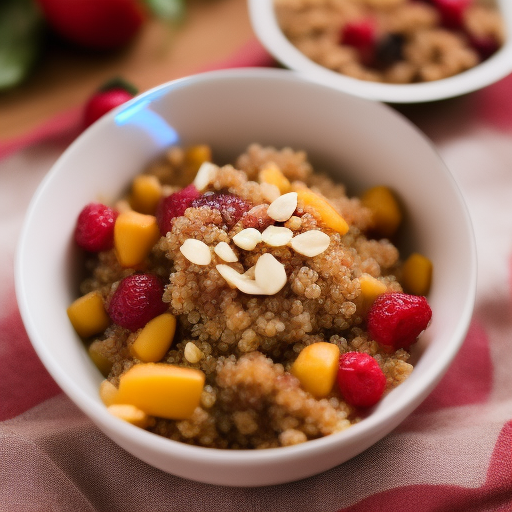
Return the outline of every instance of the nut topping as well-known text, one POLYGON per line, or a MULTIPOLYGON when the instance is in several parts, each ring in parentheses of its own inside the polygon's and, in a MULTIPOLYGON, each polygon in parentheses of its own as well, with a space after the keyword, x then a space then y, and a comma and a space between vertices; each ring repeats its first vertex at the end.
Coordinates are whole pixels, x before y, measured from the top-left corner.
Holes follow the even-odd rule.
POLYGON ((212 181, 214 180, 218 166, 210 162, 203 162, 200 167, 194 179, 193 183, 196 189, 201 192, 205 190, 212 181))
POLYGON ((239 260, 232 248, 225 242, 221 241, 215 246, 214 251, 217 255, 219 257, 224 261, 229 262, 235 262, 239 260))
POLYGON ((284 246, 288 244, 293 237, 293 233, 289 228, 276 226, 271 225, 266 228, 262 233, 262 241, 271 246, 275 247, 284 246))
POLYGON ((211 255, 210 248, 204 242, 194 239, 187 239, 180 248, 180 252, 192 263, 199 265, 206 265, 210 264, 211 260, 211 255))
POLYGON ((269 253, 266 253, 260 256, 255 266, 255 281, 264 291, 268 295, 273 295, 279 292, 283 288, 287 281, 287 277, 284 265, 277 260, 274 256, 269 253))
POLYGON ((293 214, 297 206, 297 192, 289 192, 279 197, 272 202, 269 206, 267 212, 270 217, 275 220, 279 222, 284 222, 288 220, 293 214))
POLYGON ((202 359, 204 355, 202 351, 192 342, 188 342, 185 346, 184 351, 184 356, 187 361, 193 364, 197 363, 202 359))
POLYGON ((291 239, 290 244, 295 251, 305 256, 310 257, 317 256, 326 250, 330 243, 330 237, 325 233, 319 230, 310 230, 296 236, 291 239))
POLYGON ((241 231, 234 236, 232 240, 239 247, 245 250, 253 250, 256 246, 256 245, 262 241, 262 235, 257 229, 253 228, 246 228, 241 231))

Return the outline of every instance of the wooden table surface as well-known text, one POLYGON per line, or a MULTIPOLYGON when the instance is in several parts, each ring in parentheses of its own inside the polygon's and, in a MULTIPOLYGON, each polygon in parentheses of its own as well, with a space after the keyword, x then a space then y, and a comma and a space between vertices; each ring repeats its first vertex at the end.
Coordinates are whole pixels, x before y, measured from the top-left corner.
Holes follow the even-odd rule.
POLYGON ((94 90, 111 78, 120 76, 134 84, 141 92, 159 84, 191 73, 228 58, 246 43, 255 37, 250 24, 246 0, 187 0, 187 18, 181 26, 173 29, 159 21, 151 20, 145 24, 135 41, 122 51, 108 55, 89 54, 62 45, 50 44, 33 73, 21 86, 0 93, 0 141, 26 133, 57 114, 84 103, 94 90))

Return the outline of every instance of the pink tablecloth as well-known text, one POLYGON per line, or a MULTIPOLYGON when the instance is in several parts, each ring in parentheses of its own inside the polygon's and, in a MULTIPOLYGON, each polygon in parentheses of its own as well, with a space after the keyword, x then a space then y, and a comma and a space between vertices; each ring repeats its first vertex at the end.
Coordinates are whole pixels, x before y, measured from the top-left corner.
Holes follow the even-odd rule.
MULTIPOLYGON (((439 511, 512 511, 512 315, 510 270, 512 249, 512 75, 494 85, 464 97, 433 104, 404 107, 399 109, 428 134, 451 169, 467 201, 476 233, 479 264, 478 295, 473 319, 466 341, 442 382, 426 401, 390 435, 357 457, 321 475, 290 484, 261 488, 233 488, 204 485, 161 472, 130 456, 101 433, 60 390, 38 360, 25 333, 15 301, 13 275, 14 250, 27 205, 37 185, 73 137, 79 132, 79 109, 65 113, 26 136, 0 144, 0 304, 0 511, 84 511, 205 511, 214 512, 289 511, 414 512, 439 511)), ((256 42, 243 49, 229 61, 211 67, 272 65, 272 60, 256 42)))

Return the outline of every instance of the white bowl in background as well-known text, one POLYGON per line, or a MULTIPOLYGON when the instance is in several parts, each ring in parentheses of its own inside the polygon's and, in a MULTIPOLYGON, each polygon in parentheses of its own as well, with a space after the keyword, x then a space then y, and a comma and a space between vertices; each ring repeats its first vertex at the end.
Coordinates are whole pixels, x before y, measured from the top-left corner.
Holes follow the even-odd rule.
POLYGON ((512 2, 508 0, 496 0, 503 17, 509 36, 504 46, 495 54, 485 61, 471 69, 451 77, 430 82, 407 84, 390 84, 366 81, 346 76, 313 62, 295 47, 284 35, 277 21, 274 8, 274 0, 248 0, 249 10, 252 26, 259 40, 274 57, 287 68, 306 74, 310 80, 316 81, 354 95, 369 99, 390 103, 417 103, 445 99, 469 93, 487 86, 503 78, 512 72, 512 11, 512 2))
POLYGON ((431 143, 411 123, 386 105, 351 96, 336 89, 310 81, 291 71, 276 69, 245 69, 210 72, 181 79, 156 87, 111 112, 85 131, 63 154, 40 185, 30 205, 19 242, 16 261, 16 292, 23 320, 35 350, 52 377, 76 405, 114 442, 145 462, 172 474, 206 483, 237 486, 271 485, 300 479, 327 470, 355 456, 389 433, 422 402, 442 377, 462 343, 472 315, 476 278, 476 257, 471 222, 457 185, 431 143), (306 150, 316 169, 327 170, 347 185, 349 193, 353 194, 380 183, 394 188, 404 203, 407 220, 404 227, 403 251, 418 250, 433 260, 434 276, 429 299, 433 312, 432 324, 415 347, 417 363, 409 379, 386 396, 366 419, 342 432, 295 446, 255 451, 229 451, 190 446, 160 437, 122 421, 108 413, 97 392, 102 378, 68 320, 65 308, 77 297, 82 262, 73 243, 74 222, 83 206, 94 199, 114 200, 122 194, 132 178, 172 142, 211 144, 217 162, 225 163, 254 143, 306 150))

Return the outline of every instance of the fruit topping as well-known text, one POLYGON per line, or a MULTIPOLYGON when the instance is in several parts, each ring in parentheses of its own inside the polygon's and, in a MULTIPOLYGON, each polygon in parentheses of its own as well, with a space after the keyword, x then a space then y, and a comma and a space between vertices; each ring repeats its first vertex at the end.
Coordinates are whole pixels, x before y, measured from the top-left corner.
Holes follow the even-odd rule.
POLYGON ((419 335, 427 328, 432 316, 432 311, 425 297, 396 292, 398 293, 385 293, 376 298, 368 314, 368 332, 370 337, 382 345, 388 346, 394 349, 407 348, 416 341, 419 335))
POLYGON ((441 16, 443 25, 451 29, 460 28, 463 24, 464 14, 466 10, 471 4, 471 0, 431 0, 431 2, 438 10, 441 16))
POLYGON ((355 352, 349 352, 342 355, 339 360, 339 366, 337 378, 340 391, 347 402, 353 406, 366 408, 375 405, 381 398, 384 392, 386 385, 386 378, 377 361, 370 354, 355 352))
POLYGON ((252 205, 240 197, 232 194, 208 192, 197 198, 193 199, 191 206, 194 207, 199 207, 206 206, 212 209, 219 210, 223 220, 226 225, 230 229, 242 218, 243 214, 247 212, 251 209, 252 205))
POLYGON ((418 253, 412 253, 405 261, 402 267, 402 279, 401 279, 404 290, 415 295, 427 295, 431 285, 433 266, 432 262, 424 256, 418 253))
POLYGON ((118 212, 103 204, 99 203, 90 203, 83 208, 78 217, 74 235, 76 243, 82 248, 90 252, 96 252, 108 250, 113 247, 114 235, 114 227, 118 212))
POLYGON ((374 224, 373 230, 380 236, 389 238, 395 234, 399 227, 402 221, 402 212, 397 200, 391 190, 385 186, 377 186, 369 189, 364 192, 361 199, 363 205, 371 210, 374 224))
POLYGON ((67 313, 71 323, 76 331, 81 337, 86 338, 103 331, 108 327, 110 320, 105 310, 102 297, 99 291, 92 291, 75 300, 67 309, 67 313))
POLYGON ((340 44, 351 46, 358 50, 361 60, 365 64, 370 64, 373 60, 376 38, 376 29, 374 21, 369 18, 362 18, 364 19, 354 20, 346 23, 341 30, 340 39, 340 44))
POLYGON ((200 196, 199 192, 193 184, 191 184, 181 190, 161 199, 157 207, 156 214, 157 221, 160 231, 163 236, 172 229, 172 222, 174 218, 182 216, 187 208, 191 206, 192 202, 200 196))
POLYGON ((162 301, 162 297, 164 290, 164 286, 158 277, 152 274, 144 273, 137 273, 128 276, 121 280, 109 303, 108 310, 109 315, 112 321, 120 326, 130 330, 135 331, 143 327, 152 319, 166 311, 169 307, 162 301))
POLYGON ((389 34, 380 39, 376 45, 374 66, 379 69, 384 69, 394 64, 399 61, 403 60, 403 56, 404 36, 400 34, 389 34))

